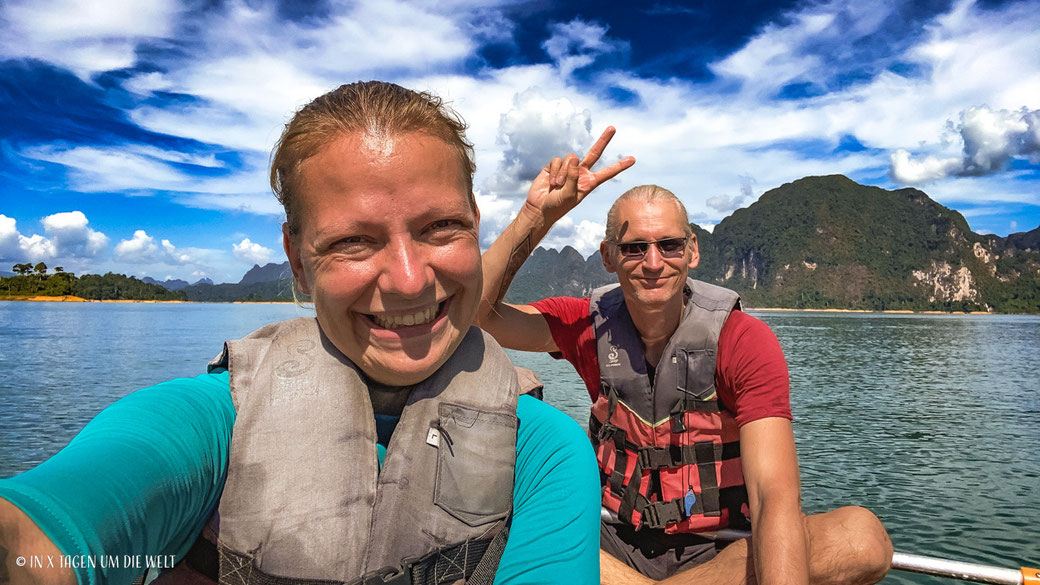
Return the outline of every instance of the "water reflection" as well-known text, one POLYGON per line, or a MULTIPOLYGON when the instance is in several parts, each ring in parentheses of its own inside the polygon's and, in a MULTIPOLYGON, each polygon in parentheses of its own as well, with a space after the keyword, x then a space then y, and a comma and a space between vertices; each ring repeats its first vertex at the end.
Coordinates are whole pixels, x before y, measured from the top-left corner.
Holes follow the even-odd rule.
MULTIPOLYGON (((805 510, 813 513, 852 503, 872 508, 884 521, 898 550, 1010 566, 1040 561, 1040 385, 1034 364, 1040 352, 1040 317, 848 314, 844 313, 751 312, 774 328, 789 362, 805 510)), ((31 468, 60 449, 102 408, 133 390, 176 377, 198 375, 227 338, 239 337, 266 323, 313 313, 290 305, 214 305, 0 303, 0 368, 6 374, 0 385, 0 478, 31 468)), ((586 426, 590 397, 569 363, 545 355, 510 352, 515 362, 538 371, 546 385, 546 400, 586 426)), ((921 575, 893 574, 884 583, 951 583, 921 575)))

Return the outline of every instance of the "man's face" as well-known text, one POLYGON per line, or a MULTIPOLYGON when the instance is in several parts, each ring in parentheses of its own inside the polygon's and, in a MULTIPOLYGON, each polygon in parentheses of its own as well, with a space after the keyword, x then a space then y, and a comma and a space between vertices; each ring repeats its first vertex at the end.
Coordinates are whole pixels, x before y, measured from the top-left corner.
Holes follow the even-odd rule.
POLYGON ((376 381, 395 386, 412 385, 432 375, 455 350, 474 319, 482 284, 478 230, 479 216, 471 206, 458 158, 442 140, 416 133, 389 137, 355 133, 341 136, 302 164, 299 194, 300 234, 283 236, 295 278, 303 291, 312 297, 320 327, 336 347, 376 381))
POLYGON ((689 270, 697 266, 699 255, 696 240, 691 236, 686 246, 677 252, 669 253, 657 245, 648 245, 642 257, 624 256, 617 244, 637 242, 653 242, 686 237, 687 218, 680 213, 679 207, 670 201, 646 201, 626 200, 621 203, 618 209, 619 232, 616 236, 616 244, 602 243, 601 251, 607 271, 616 273, 627 302, 632 310, 634 304, 638 307, 652 308, 661 307, 680 300, 689 270))

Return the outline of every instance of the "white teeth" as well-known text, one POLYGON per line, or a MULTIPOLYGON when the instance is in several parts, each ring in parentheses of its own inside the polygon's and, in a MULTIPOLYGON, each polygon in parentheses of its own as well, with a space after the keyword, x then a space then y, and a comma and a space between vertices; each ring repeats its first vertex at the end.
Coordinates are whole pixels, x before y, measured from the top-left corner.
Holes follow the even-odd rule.
POLYGON ((438 310, 438 305, 434 305, 426 309, 412 314, 387 316, 381 315, 372 315, 373 320, 382 328, 393 329, 409 326, 426 324, 432 321, 436 315, 438 310))

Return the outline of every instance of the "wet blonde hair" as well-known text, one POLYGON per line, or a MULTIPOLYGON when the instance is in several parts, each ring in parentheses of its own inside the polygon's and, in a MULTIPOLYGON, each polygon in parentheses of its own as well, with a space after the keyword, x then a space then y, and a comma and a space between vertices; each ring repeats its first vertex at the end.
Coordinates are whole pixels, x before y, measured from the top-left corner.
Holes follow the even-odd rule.
POLYGON ((315 99, 300 109, 286 125, 272 155, 270 179, 272 189, 285 211, 290 234, 295 236, 300 230, 299 203, 300 167, 303 162, 315 155, 325 146, 345 134, 364 132, 373 136, 397 136, 413 132, 425 134, 442 140, 456 154, 472 209, 476 208, 472 191, 473 176, 475 169, 473 146, 465 137, 466 124, 458 114, 432 93, 413 91, 392 83, 377 81, 359 82, 341 86, 315 99))

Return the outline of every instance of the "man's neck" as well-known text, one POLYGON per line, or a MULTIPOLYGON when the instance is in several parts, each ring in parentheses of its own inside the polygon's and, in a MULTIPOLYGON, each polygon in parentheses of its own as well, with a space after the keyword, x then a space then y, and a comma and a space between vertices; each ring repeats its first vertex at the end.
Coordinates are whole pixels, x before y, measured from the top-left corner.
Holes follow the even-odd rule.
POLYGON ((665 347, 676 330, 681 319, 685 303, 681 295, 665 304, 659 306, 634 308, 631 303, 628 308, 630 315, 643 343, 646 360, 652 367, 656 368, 659 362, 665 347))

